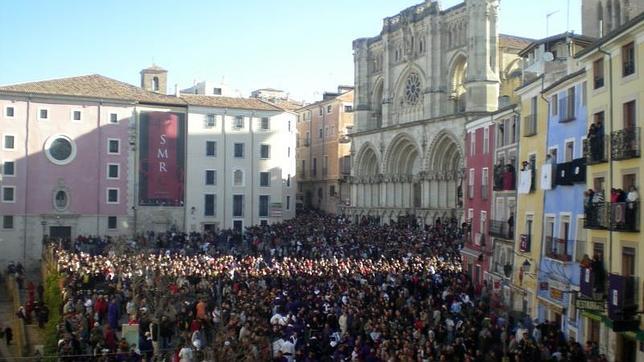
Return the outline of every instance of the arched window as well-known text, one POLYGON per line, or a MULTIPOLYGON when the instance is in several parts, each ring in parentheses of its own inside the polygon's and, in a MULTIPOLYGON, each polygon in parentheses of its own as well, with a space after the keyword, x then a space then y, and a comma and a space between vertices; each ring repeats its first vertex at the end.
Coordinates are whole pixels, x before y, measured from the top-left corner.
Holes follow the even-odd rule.
POLYGON ((152 90, 156 92, 159 91, 159 79, 156 75, 153 79, 152 90))

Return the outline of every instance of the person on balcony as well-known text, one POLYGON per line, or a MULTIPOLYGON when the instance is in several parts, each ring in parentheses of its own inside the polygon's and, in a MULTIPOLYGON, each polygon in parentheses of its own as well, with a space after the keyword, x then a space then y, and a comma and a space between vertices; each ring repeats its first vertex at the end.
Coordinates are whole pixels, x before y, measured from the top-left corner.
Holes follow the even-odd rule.
POLYGON ((503 177, 502 181, 503 185, 503 190, 514 190, 515 186, 515 175, 514 168, 511 164, 507 164, 505 167, 505 171, 503 173, 503 177))
POLYGON ((637 211, 639 196, 637 189, 634 185, 631 185, 628 193, 626 197, 626 225, 629 230, 634 230, 636 226, 637 211))
POLYGON ((602 255, 600 252, 594 253, 593 259, 591 263, 591 267, 594 277, 594 292, 596 293, 603 294, 604 291, 605 279, 606 278, 602 255))
POLYGON ((594 208, 595 210, 593 203, 594 194, 595 194, 593 189, 588 189, 588 190, 584 192, 584 209, 586 220, 586 224, 589 226, 594 226, 595 222, 594 213, 594 208))
POLYGON ((513 239, 514 229, 514 219, 513 215, 510 215, 507 221, 508 227, 508 237, 509 239, 513 239))
POLYGON ((504 178, 503 178, 505 170, 501 160, 499 160, 499 161, 494 167, 494 189, 497 190, 502 190, 503 188, 503 182, 504 178))

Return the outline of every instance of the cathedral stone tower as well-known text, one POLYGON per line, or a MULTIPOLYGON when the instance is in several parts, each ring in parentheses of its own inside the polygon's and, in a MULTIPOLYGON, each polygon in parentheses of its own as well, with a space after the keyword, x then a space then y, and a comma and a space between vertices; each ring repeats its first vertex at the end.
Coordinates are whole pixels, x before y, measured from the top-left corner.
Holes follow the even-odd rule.
POLYGON ((468 33, 468 64, 465 87, 467 92, 467 98, 466 111, 496 111, 499 92, 498 42, 497 20, 499 0, 469 0, 465 3, 467 10, 467 16, 469 20, 468 33))
POLYGON ((158 93, 165 94, 167 93, 167 70, 164 69, 156 65, 152 65, 152 66, 142 70, 140 73, 141 75, 141 87, 146 90, 158 93))

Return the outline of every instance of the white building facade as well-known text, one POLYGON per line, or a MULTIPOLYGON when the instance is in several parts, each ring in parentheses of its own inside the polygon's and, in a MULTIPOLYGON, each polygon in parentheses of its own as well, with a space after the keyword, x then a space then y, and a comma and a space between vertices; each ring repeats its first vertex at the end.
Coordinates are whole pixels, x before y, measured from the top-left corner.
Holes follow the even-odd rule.
POLYGON ((240 230, 247 226, 278 222, 295 216, 295 155, 296 115, 255 99, 197 96, 183 96, 188 104, 186 195, 186 219, 188 231, 214 230, 224 228, 233 228, 240 230))

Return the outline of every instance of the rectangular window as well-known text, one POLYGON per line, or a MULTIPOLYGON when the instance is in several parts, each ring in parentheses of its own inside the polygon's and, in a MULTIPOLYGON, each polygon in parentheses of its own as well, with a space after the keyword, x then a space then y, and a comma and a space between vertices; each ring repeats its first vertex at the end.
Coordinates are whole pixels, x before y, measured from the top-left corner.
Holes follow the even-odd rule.
POLYGON ((44 120, 48 119, 48 109, 39 109, 38 117, 40 120, 44 120))
POLYGON ((8 118, 13 118, 15 114, 15 111, 14 107, 6 107, 5 110, 5 116, 8 118))
POLYGON ((552 95, 550 104, 551 108, 551 114, 552 116, 556 116, 558 113, 558 96, 559 95, 556 94, 552 95))
POLYGON ((625 129, 635 128, 636 124, 636 115, 635 100, 631 101, 623 104, 623 124, 625 129))
POLYGON ((323 176, 326 176, 328 172, 328 156, 324 156, 323 161, 323 165, 322 172, 323 176))
POLYGON ((107 191, 107 203, 112 204, 120 203, 119 202, 119 189, 117 188, 107 188, 106 193, 107 191))
POLYGON ((290 210, 291 198, 290 196, 286 196, 286 210, 290 210))
POLYGON ((632 42, 628 44, 623 46, 621 54, 622 62, 622 73, 623 77, 625 77, 635 73, 635 58, 634 43, 632 42))
POLYGON ((81 111, 79 110, 74 110, 72 113, 72 120, 75 121, 81 121, 81 111))
POLYGON ((117 228, 117 217, 115 216, 108 216, 107 219, 107 228, 112 230, 117 228))
POLYGON ((14 217, 11 215, 4 215, 3 218, 3 223, 2 225, 3 229, 13 229, 14 227, 14 217))
POLYGON ((5 135, 4 138, 3 146, 5 150, 13 150, 15 147, 15 136, 11 135, 5 135))
POLYGON ((269 130, 270 128, 270 121, 269 117, 262 117, 261 120, 261 129, 264 130, 269 130))
POLYGON ((287 147, 287 158, 290 158, 291 154, 291 147, 289 147, 291 146, 287 147))
POLYGON ((210 128, 215 127, 216 123, 216 121, 215 114, 207 114, 206 116, 206 120, 205 124, 207 128, 210 128))
POLYGON ((352 112, 353 110, 352 105, 345 105, 344 107, 344 111, 347 112, 352 112))
POLYGON ((488 172, 488 168, 484 168, 482 169, 481 198, 483 199, 487 199, 488 197, 488 176, 489 178, 488 172))
POLYGON ((600 88, 604 86, 604 62, 603 58, 601 58, 593 62, 593 89, 596 89, 600 88))
POLYGON ((107 178, 110 179, 119 179, 120 175, 119 164, 118 164, 111 163, 107 165, 107 178))
POLYGON ((332 105, 328 105, 327 108, 327 113, 331 113, 332 111, 332 105))
POLYGON ((15 162, 13 161, 5 161, 3 165, 3 170, 2 174, 5 176, 15 176, 15 162))
POLYGON ((221 95, 222 93, 222 88, 216 87, 214 88, 213 89, 213 95, 221 95))
POLYGON ((630 247, 622 247, 622 276, 635 276, 636 270, 636 253, 634 248, 630 247))
POLYGON ((489 153, 489 129, 490 128, 486 127, 484 129, 483 149, 483 151, 484 155, 485 154, 489 153))
POLYGON ((234 143, 234 157, 237 158, 243 158, 244 156, 244 143, 234 143))
POLYGON ((469 133, 470 137, 470 156, 474 156, 476 151, 476 133, 475 131, 469 133))
POLYGON ((236 116, 235 119, 234 128, 239 129, 244 127, 244 117, 242 116, 236 116))
POLYGON ((267 145, 264 144, 260 145, 260 158, 265 159, 271 158, 270 157, 270 145, 267 145))
POLYGON ((584 105, 584 107, 587 103, 587 83, 585 80, 582 84, 582 93, 581 97, 582 105, 584 105))
POLYGON ((575 106, 574 108, 575 100, 575 87, 573 86, 568 89, 567 93, 567 97, 566 114, 565 116, 566 120, 574 120, 575 118, 575 106))
POLYGON ((289 187, 291 186, 291 174, 289 174, 287 175, 286 186, 289 187))
POLYGON ((233 195, 233 217, 243 217, 244 215, 244 195, 233 195))
POLYGON ((204 197, 204 216, 215 216, 216 202, 216 195, 214 194, 205 194, 204 197))
POLYGON ((323 138, 323 128, 319 128, 319 137, 320 139, 323 138))
POLYGON ((233 171, 233 185, 236 186, 243 186, 244 180, 244 173, 242 170, 238 169, 233 171))
POLYGON ((474 197, 474 191, 475 175, 475 171, 472 167, 470 170, 469 168, 468 187, 468 197, 471 199, 475 198, 474 197))
POLYGON ((216 157, 216 141, 206 141, 206 156, 212 157, 216 157))
POLYGON ((110 154, 119 154, 120 152, 120 140, 116 139, 108 139, 108 149, 107 153, 110 154))
POLYGON ((205 173, 205 185, 216 185, 216 170, 206 170, 205 173))
POLYGON ((260 187, 269 187, 270 185, 270 172, 260 172, 260 187))
POLYGON ((233 228, 236 232, 240 232, 241 234, 243 227, 243 220, 233 220, 233 228))
POLYGON ((110 113, 109 120, 110 118, 110 123, 116 124, 117 122, 118 124, 118 117, 117 113, 110 113))
POLYGON ((567 141, 565 144, 565 153, 564 158, 565 156, 564 162, 569 162, 573 160, 574 158, 574 141, 567 141))
POLYGON ((305 160, 301 160, 301 168, 300 172, 303 177, 307 176, 306 175, 306 162, 305 160))
POLYGON ((330 185, 329 188, 329 195, 332 197, 336 195, 335 186, 336 185, 330 185))
POLYGON ((323 114, 323 109, 321 106, 319 109, 319 115, 322 116, 323 114))
POLYGON ((259 198, 259 217, 268 217, 269 211, 269 196, 267 195, 260 195, 259 198))
POLYGON ((2 186, 2 201, 5 202, 11 203, 15 202, 15 186, 2 186))
POLYGON ((311 176, 316 176, 317 174, 317 158, 313 158, 313 165, 311 171, 311 176))

